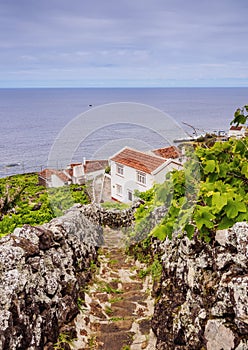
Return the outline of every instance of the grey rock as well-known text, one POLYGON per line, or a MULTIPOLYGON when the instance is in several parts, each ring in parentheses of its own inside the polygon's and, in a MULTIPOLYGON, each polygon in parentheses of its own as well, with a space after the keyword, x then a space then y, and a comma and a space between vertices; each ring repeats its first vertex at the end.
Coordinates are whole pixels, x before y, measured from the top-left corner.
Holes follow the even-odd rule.
POLYGON ((234 347, 234 340, 235 338, 233 333, 230 328, 226 327, 223 321, 215 320, 209 320, 206 325, 205 331, 204 335, 207 341, 207 349, 210 350, 232 350, 234 347))
POLYGON ((79 310, 77 304, 78 297, 83 299, 84 295, 83 288, 90 278, 89 265, 97 258, 97 249, 103 240, 101 227, 96 226, 83 215, 79 208, 74 208, 62 217, 54 219, 49 223, 36 228, 26 225, 16 230, 10 235, 0 240, 0 349, 4 350, 43 349, 56 342, 58 335, 66 325, 67 329, 73 331, 73 321, 79 310))
POLYGON ((166 240, 162 243, 154 242, 153 249, 161 254, 163 270, 160 285, 155 294, 157 299, 152 323, 153 329, 157 337, 157 349, 168 349, 199 350, 206 349, 211 350, 248 349, 247 343, 248 337, 248 260, 247 256, 248 238, 248 223, 237 223, 230 229, 217 232, 214 240, 209 245, 197 239, 197 235, 190 241, 183 232, 175 233, 171 240, 166 240))

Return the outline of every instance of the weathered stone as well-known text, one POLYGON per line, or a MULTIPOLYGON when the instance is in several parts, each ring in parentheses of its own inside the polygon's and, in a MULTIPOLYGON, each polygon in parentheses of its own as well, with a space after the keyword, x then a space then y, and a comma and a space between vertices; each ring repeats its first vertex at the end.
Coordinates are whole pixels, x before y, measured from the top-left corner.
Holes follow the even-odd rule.
MULTIPOLYGON (((97 247, 102 243, 102 233, 100 227, 96 227, 78 211, 74 209, 65 215, 39 227, 24 226, 15 230, 14 233, 0 240, 0 350, 19 350, 26 349, 33 350, 54 348, 50 345, 57 341, 58 334, 65 329, 65 325, 71 322, 79 312, 77 304, 78 299, 83 297, 82 289, 89 278, 89 269, 91 261, 96 259, 97 253, 97 247)), ((73 329, 69 325, 66 329, 73 333, 73 329)))
POLYGON ((227 328, 223 323, 223 321, 215 320, 209 320, 206 326, 204 335, 207 341, 207 349, 210 350, 232 350, 234 347, 234 340, 235 338, 233 333, 230 328, 227 328))
POLYGON ((81 206, 76 205, 76 208, 80 210, 84 215, 86 217, 90 220, 96 225, 108 226, 114 229, 122 227, 127 227, 132 225, 134 220, 134 211, 143 203, 142 199, 137 201, 129 208, 124 210, 120 210, 114 209, 108 210, 104 208, 97 204, 92 204, 81 206))
POLYGON ((173 349, 198 350, 206 348, 210 350, 233 349, 247 349, 248 332, 248 229, 248 223, 238 223, 228 230, 217 231, 215 239, 211 244, 206 244, 195 236, 191 241, 181 232, 180 239, 176 233, 172 239, 161 243, 154 242, 154 251, 158 251, 162 256, 163 271, 160 286, 155 296, 157 301, 152 322, 152 326, 157 336, 157 349, 173 349))

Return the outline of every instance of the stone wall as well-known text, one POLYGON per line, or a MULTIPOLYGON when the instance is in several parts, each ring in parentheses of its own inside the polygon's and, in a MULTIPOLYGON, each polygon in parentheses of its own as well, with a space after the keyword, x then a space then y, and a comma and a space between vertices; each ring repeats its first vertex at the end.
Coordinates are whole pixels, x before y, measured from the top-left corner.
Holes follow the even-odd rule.
POLYGON ((81 212, 85 216, 94 223, 98 225, 107 226, 114 228, 127 227, 132 225, 134 221, 134 212, 140 205, 144 201, 140 200, 134 202, 131 207, 123 210, 111 209, 104 209, 101 205, 97 204, 81 205, 75 205, 81 212))
POLYGON ((190 240, 185 236, 181 238, 173 237, 172 241, 167 241, 153 248, 163 253, 162 259, 163 271, 160 287, 156 292, 157 300, 152 324, 157 337, 157 349, 194 350, 233 350, 248 350, 248 223, 236 223, 232 229, 217 231, 214 242, 210 245, 196 239, 190 240))
POLYGON ((0 240, 0 349, 5 350, 27 349, 31 350, 42 349, 53 349, 53 343, 57 340, 59 333, 69 332, 72 338, 74 329, 71 323, 79 311, 78 301, 84 298, 84 287, 90 277, 90 263, 96 260, 97 248, 102 242, 102 232, 100 228, 93 225, 89 220, 84 217, 80 211, 75 208, 62 217, 53 220, 48 224, 37 227, 26 225, 0 240))

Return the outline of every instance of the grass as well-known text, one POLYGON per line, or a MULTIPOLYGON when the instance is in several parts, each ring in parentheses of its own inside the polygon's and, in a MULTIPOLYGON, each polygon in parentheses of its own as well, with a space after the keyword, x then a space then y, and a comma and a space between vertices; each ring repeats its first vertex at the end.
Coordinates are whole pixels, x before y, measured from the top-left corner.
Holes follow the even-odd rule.
POLYGON ((114 298, 110 298, 108 301, 112 304, 114 304, 115 303, 123 300, 123 297, 112 297, 114 298))
POLYGON ((123 317, 111 317, 109 320, 109 322, 116 322, 125 320, 125 318, 123 317))
POLYGON ((162 274, 162 265, 160 261, 159 261, 157 257, 156 257, 152 264, 147 267, 147 268, 139 270, 138 274, 139 278, 145 278, 146 276, 151 275, 154 281, 157 280, 155 281, 159 280, 162 274))
POLYGON ((94 350, 95 348, 96 338, 97 337, 93 336, 89 339, 88 344, 90 350, 94 350))
POLYGON ((111 265, 116 265, 120 262, 116 259, 112 259, 110 260, 109 260, 108 264, 111 265))
POLYGON ((105 310, 105 312, 109 317, 112 313, 113 315, 113 310, 110 308, 112 307, 106 306, 104 312, 105 310))
POLYGON ((120 294, 124 292, 118 289, 116 289, 112 287, 107 283, 103 282, 99 282, 99 284, 97 290, 99 292, 106 292, 108 294, 120 294))
POLYGON ((105 203, 101 203, 101 206, 106 209, 115 209, 120 210, 127 209, 131 206, 129 204, 116 202, 103 202, 105 203))
POLYGON ((64 344, 67 344, 71 347, 69 348, 73 348, 73 343, 77 340, 76 338, 72 339, 68 333, 61 333, 60 335, 59 333, 58 341, 55 345, 54 343, 54 349, 57 350, 63 350, 64 348, 64 344))

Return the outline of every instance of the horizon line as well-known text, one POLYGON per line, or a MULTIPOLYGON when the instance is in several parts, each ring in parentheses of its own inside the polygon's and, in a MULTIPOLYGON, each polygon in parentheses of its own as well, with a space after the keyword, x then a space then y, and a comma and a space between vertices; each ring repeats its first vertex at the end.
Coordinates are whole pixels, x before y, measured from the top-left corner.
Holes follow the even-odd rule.
POLYGON ((223 85, 217 86, 186 86, 182 85, 184 86, 17 86, 1 87, 0 85, 0 89, 144 89, 165 89, 170 88, 168 89, 181 88, 231 88, 248 88, 248 84, 247 86, 234 86, 236 85, 230 86, 221 86, 223 85))

